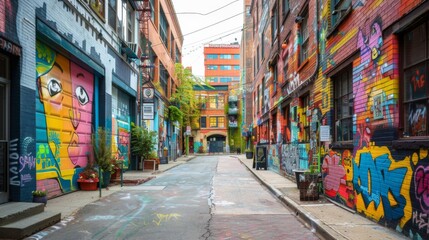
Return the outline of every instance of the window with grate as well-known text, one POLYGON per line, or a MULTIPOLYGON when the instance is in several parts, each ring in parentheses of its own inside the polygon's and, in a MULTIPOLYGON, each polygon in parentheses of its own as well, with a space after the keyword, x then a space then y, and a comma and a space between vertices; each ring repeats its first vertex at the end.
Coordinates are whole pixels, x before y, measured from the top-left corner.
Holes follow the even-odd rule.
POLYGON ((299 65, 301 65, 308 57, 308 47, 309 39, 308 41, 309 36, 308 25, 308 6, 304 11, 301 16, 302 17, 302 21, 300 24, 300 46, 299 61, 299 65))
POLYGON ((352 86, 352 66, 350 65, 332 77, 334 84, 333 94, 334 96, 335 126, 335 141, 349 141, 353 140, 353 134, 352 130, 353 126, 352 117, 354 113, 354 102, 352 86))
POLYGON ((427 78, 424 76, 428 76, 429 60, 429 22, 427 17, 424 22, 405 32, 402 36, 402 46, 400 56, 402 56, 403 62, 403 76, 401 80, 401 90, 403 98, 402 111, 403 114, 402 119, 404 127, 404 136, 408 137, 423 136, 428 136, 429 132, 428 128, 429 124, 428 118, 429 98, 429 84, 427 78))

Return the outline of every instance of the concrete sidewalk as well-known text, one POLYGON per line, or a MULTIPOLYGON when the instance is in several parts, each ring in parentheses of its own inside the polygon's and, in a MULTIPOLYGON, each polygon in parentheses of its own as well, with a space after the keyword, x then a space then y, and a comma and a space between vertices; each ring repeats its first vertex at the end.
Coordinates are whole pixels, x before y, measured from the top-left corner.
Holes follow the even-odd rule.
POLYGON ((300 192, 295 182, 272 171, 258 170, 252 168, 253 163, 253 159, 246 159, 244 155, 236 155, 237 158, 273 193, 284 203, 294 211, 298 217, 302 219, 307 225, 321 235, 324 239, 354 239, 358 240, 365 239, 407 239, 405 236, 388 228, 378 224, 348 209, 346 209, 329 201, 321 194, 319 201, 299 201, 300 192))
POLYGON ((123 175, 124 184, 123 184, 122 188, 120 182, 115 184, 111 184, 106 188, 102 188, 101 195, 99 191, 77 191, 54 198, 48 200, 45 210, 58 213, 61 213, 61 219, 67 219, 83 207, 88 204, 98 200, 101 198, 109 195, 119 191, 126 190, 127 186, 131 185, 133 184, 129 182, 144 182, 156 177, 157 174, 161 173, 177 166, 191 160, 197 156, 192 155, 188 156, 184 156, 180 157, 174 161, 169 161, 168 164, 160 164, 157 171, 144 170, 146 171, 126 171, 123 175))
MULTIPOLYGON (((382 226, 364 217, 343 208, 326 200, 323 196, 317 201, 299 201, 299 192, 295 182, 272 171, 260 170, 256 170, 252 168, 252 160, 246 159, 244 155, 229 154, 224 156, 234 157, 240 160, 269 190, 292 210, 309 228, 313 229, 321 236, 326 239, 354 239, 358 240, 365 239, 406 239, 406 237, 388 228, 382 226)), ((73 214, 84 206, 100 199, 99 191, 77 191, 72 193, 68 194, 49 200, 45 210, 56 212, 60 212, 62 220, 67 221, 73 219, 73 214)), ((123 177, 125 181, 149 180, 159 174, 195 158, 197 155, 183 156, 174 161, 171 161, 167 164, 160 164, 158 171, 129 171, 125 172, 123 177)), ((119 191, 126 191, 127 185, 121 187, 120 183, 115 185, 111 185, 106 189, 102 189, 101 198, 119 191)))

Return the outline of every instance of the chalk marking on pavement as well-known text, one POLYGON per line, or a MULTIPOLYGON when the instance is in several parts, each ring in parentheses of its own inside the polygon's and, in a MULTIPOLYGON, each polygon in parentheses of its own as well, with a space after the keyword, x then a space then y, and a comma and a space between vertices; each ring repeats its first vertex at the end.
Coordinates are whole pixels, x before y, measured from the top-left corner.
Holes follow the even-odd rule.
POLYGON ((157 219, 153 219, 153 222, 158 226, 160 226, 162 222, 167 222, 174 218, 176 220, 178 220, 181 215, 177 213, 166 214, 156 213, 152 215, 155 215, 157 219))

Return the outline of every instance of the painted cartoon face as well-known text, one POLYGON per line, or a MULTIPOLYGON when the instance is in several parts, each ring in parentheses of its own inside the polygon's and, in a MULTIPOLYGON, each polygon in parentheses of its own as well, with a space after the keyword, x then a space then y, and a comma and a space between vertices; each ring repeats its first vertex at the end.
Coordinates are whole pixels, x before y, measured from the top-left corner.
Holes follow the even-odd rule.
POLYGON ((57 54, 52 68, 45 74, 39 77, 39 89, 40 99, 44 106, 44 111, 46 122, 48 141, 52 152, 57 160, 61 159, 61 168, 73 168, 77 166, 85 166, 87 161, 86 157, 86 153, 90 151, 91 128, 92 118, 92 75, 86 71, 62 56, 57 54))

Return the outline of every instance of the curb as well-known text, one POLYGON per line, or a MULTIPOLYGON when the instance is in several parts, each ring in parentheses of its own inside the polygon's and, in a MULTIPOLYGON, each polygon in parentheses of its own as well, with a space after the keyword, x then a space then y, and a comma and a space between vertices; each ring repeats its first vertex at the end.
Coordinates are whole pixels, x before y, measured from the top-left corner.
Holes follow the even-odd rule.
POLYGON ((323 227, 321 222, 317 219, 315 219, 303 210, 298 204, 288 197, 283 195, 278 189, 267 183, 256 174, 255 171, 245 164, 237 156, 237 158, 258 180, 261 183, 271 191, 274 195, 294 212, 295 212, 296 216, 302 219, 306 223, 308 227, 313 228, 323 239, 332 240, 339 239, 330 233, 323 227))

